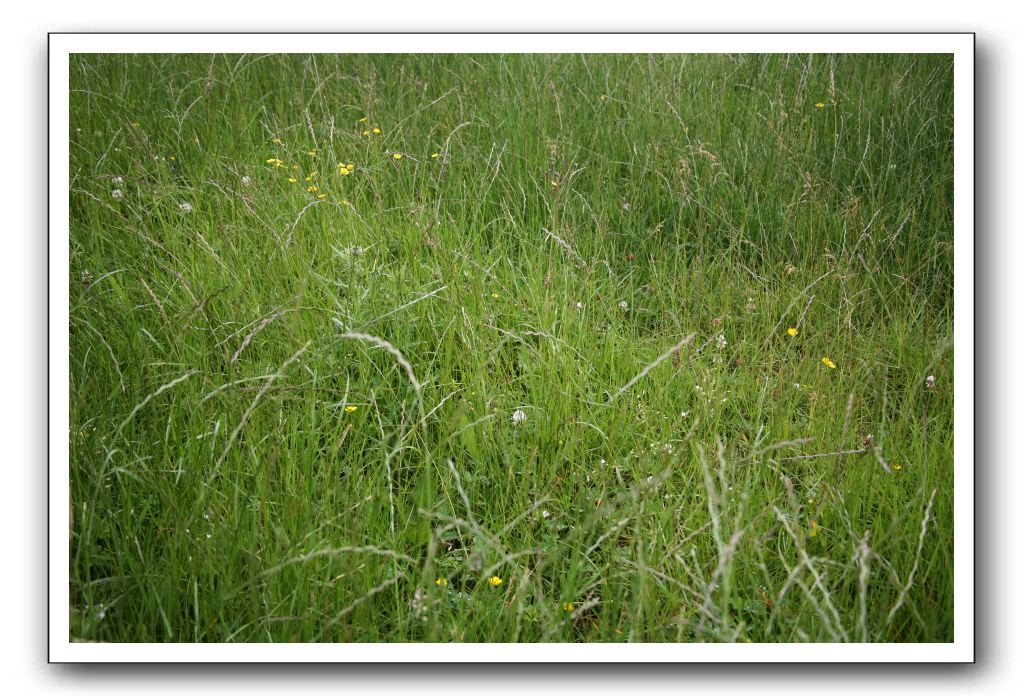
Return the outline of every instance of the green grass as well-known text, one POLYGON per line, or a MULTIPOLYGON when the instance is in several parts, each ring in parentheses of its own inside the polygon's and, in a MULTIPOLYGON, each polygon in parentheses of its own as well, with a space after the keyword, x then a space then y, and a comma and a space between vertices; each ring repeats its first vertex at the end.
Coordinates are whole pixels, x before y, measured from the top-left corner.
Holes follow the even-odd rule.
POLYGON ((71 58, 70 452, 74 521, 71 549, 71 639, 113 641, 947 641, 953 640, 952 58, 940 55, 742 56, 348 55, 82 55, 71 58), (395 354, 349 332, 379 337, 395 354))

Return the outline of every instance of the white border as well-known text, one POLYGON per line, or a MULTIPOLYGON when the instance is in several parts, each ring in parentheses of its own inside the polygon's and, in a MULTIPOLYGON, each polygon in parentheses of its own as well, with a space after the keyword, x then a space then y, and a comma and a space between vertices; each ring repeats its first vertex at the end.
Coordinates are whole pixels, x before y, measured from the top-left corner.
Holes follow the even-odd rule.
POLYGON ((657 662, 968 662, 974 659, 974 79, 973 35, 965 34, 363 34, 355 35, 277 34, 270 44, 261 34, 55 34, 50 36, 49 185, 50 189, 49 330, 50 410, 49 571, 49 659, 54 662, 446 662, 657 662), (753 644, 749 645, 691 644, 458 644, 456 652, 447 644, 88 644, 69 642, 69 566, 66 507, 69 496, 69 349, 68 318, 69 217, 67 187, 69 179, 69 54, 97 52, 198 53, 265 52, 269 45, 277 53, 340 52, 468 53, 537 52, 576 53, 727 53, 954 53, 955 94, 954 215, 955 224, 954 295, 955 433, 954 642, 943 644, 753 644))

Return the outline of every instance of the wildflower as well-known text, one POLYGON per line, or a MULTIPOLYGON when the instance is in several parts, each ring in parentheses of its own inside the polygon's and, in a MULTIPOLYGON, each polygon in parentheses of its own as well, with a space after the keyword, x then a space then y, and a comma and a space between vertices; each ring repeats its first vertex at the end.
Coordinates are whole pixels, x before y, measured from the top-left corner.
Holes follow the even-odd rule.
POLYGON ((283 144, 281 139, 277 138, 273 138, 271 142, 275 144, 283 144))
POLYGON ((168 158, 172 161, 174 161, 176 160, 176 156, 172 155, 168 158))
POLYGON ((393 153, 393 156, 392 154, 393 159, 398 160, 402 159, 402 155, 399 153, 393 153))
POLYGON ((445 578, 437 578, 435 582, 436 585, 441 587, 449 585, 448 584, 448 580, 445 578))
POLYGON ((358 407, 354 405, 349 405, 344 407, 344 409, 346 413, 352 413, 356 411, 358 407))
POLYGON ((541 516, 545 519, 549 519, 551 515, 552 514, 546 509, 541 512, 541 516))
POLYGON ((374 127, 372 130, 373 134, 381 134, 381 129, 377 127, 374 127))
POLYGON ((118 184, 123 183, 123 177, 119 176, 115 176, 112 181, 118 184))
POLYGON ((179 204, 179 209, 184 213, 190 213, 193 209, 191 205, 186 202, 182 202, 184 203, 179 204))
POLYGON ((815 104, 815 106, 817 109, 821 109, 825 107, 825 105, 823 102, 819 102, 815 104))
POLYGON ((251 178, 248 176, 243 176, 240 180, 243 186, 250 186, 251 184, 251 178))
POLYGON ((111 193, 112 197, 117 200, 123 199, 124 195, 123 191, 119 189, 114 189, 111 193))
POLYGON ((490 294, 492 299, 497 299, 499 298, 499 294, 495 292, 490 294))
POLYGON ((836 364, 827 357, 826 356, 822 358, 822 363, 831 369, 835 369, 836 368, 836 364))
POLYGON ((819 530, 819 526, 816 520, 811 521, 811 527, 809 533, 809 537, 813 538, 817 536, 819 530))
POLYGON ((580 310, 584 309, 583 308, 583 304, 581 302, 577 302, 576 304, 576 308, 580 310))
POLYGON ((359 119, 358 120, 359 123, 363 123, 367 122, 368 118, 368 117, 363 116, 365 117, 363 117, 359 119))
POLYGON ((903 468, 901 464, 894 464, 892 468, 897 471, 902 469, 903 468))
POLYGON ((318 194, 317 197, 318 199, 322 199, 326 198, 326 194, 318 194))
POLYGON ((527 417, 524 411, 519 409, 514 412, 512 416, 512 420, 513 424, 518 424, 524 421, 527 417))
POLYGON ((306 188, 307 192, 314 193, 319 190, 317 186, 313 185, 310 186, 306 188))
POLYGON ((789 327, 787 330, 787 334, 790 336, 794 337, 798 334, 798 330, 794 327, 789 327))
POLYGON ((349 163, 344 167, 349 171, 351 171, 355 169, 355 167, 354 163, 349 163))
POLYGON ((930 390, 935 388, 935 376, 932 374, 926 378, 926 388, 930 390))
POLYGON ((564 611, 569 612, 570 612, 574 611, 575 607, 575 606, 573 602, 566 602, 563 606, 564 611))
POLYGON ((317 150, 315 149, 308 151, 307 154, 312 157, 316 157, 317 153, 317 150))
POLYGON ((274 165, 276 167, 280 167, 284 165, 283 161, 277 158, 271 158, 266 160, 266 163, 274 165))
POLYGON ((628 305, 627 301, 622 300, 618 305, 621 310, 624 311, 628 310, 628 305))
POLYGON ((602 94, 602 95, 599 96, 599 100, 602 102, 605 102, 607 98, 607 96, 602 94))
POLYGON ((798 383, 794 383, 794 388, 798 390, 801 389, 801 384, 797 382, 798 383))
POLYGON ((756 310, 756 305, 752 297, 749 297, 747 300, 746 307, 747 311, 752 312, 756 310))
POLYGON ((364 136, 369 137, 370 137, 370 131, 368 130, 363 130, 361 134, 364 136))
POLYGON ((496 587, 503 584, 503 580, 498 576, 495 575, 489 578, 487 582, 492 586, 496 587))
POLYGON ((289 177, 288 180, 289 183, 297 183, 298 179, 293 177, 289 177))
POLYGON ((723 333, 719 333, 716 338, 716 343, 718 348, 723 349, 727 347, 728 343, 723 333))
POLYGON ((559 185, 557 181, 553 181, 553 179, 550 183, 553 188, 557 188, 559 185))
POLYGON ((439 153, 432 153, 431 156, 431 158, 435 159, 439 157, 439 153))

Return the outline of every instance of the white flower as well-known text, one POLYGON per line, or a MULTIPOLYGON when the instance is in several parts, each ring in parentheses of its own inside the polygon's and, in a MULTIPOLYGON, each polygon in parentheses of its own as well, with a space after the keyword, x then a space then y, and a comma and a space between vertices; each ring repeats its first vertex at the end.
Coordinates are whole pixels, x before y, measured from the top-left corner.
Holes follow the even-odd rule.
POLYGON ((190 213, 193 209, 191 205, 186 202, 184 202, 179 205, 179 209, 184 213, 190 213))
POLYGON ((251 185, 251 178, 248 176, 244 176, 241 178, 241 182, 243 186, 247 186, 251 185))
POLYGON ((111 193, 112 197, 117 200, 123 199, 124 195, 123 191, 119 189, 114 189, 111 193))
POLYGON ((799 383, 794 383, 794 388, 798 390, 799 389, 801 389, 801 384, 799 383))
POLYGON ((926 387, 929 389, 933 389, 935 386, 935 377, 933 374, 926 377, 926 387))
POLYGON ((577 309, 581 310, 583 309, 583 305, 581 302, 577 302, 576 305, 577 309))
POLYGON ((526 413, 520 409, 514 412, 512 418, 513 423, 517 425, 527 419, 526 413))
POLYGON ((118 184, 123 183, 123 177, 119 176, 117 176, 113 178, 113 182, 118 184))
POLYGON ((728 345, 727 341, 723 334, 724 333, 719 333, 716 338, 716 342, 719 349, 724 349, 728 345))
POLYGON ((544 510, 541 512, 541 516, 545 519, 551 518, 550 517, 550 513, 548 510, 544 510))
POLYGON ((682 411, 680 415, 682 419, 687 418, 689 412, 687 411, 682 411))
POLYGON ((624 311, 628 309, 628 305, 627 301, 622 300, 618 305, 620 309, 624 311))

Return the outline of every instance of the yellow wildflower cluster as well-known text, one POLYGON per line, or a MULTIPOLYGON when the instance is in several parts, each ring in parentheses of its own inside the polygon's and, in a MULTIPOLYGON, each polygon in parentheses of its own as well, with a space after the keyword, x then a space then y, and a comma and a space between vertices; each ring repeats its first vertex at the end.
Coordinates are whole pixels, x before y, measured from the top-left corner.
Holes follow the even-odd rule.
POLYGON ((276 167, 281 167, 285 164, 283 161, 277 158, 271 158, 266 160, 267 164, 270 164, 276 167))
POLYGON ((343 176, 347 176, 353 171, 355 167, 354 163, 338 163, 337 167, 338 169, 338 173, 343 176))

